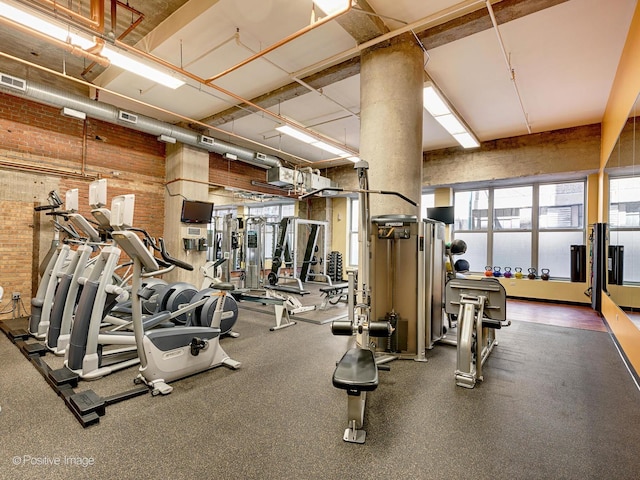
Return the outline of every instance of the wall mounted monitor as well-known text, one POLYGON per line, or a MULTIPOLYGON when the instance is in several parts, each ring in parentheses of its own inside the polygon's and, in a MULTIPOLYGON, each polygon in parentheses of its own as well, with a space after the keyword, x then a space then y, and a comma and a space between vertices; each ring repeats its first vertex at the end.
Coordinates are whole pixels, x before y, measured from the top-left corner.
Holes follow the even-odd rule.
POLYGON ((454 206, 447 206, 445 207, 435 207, 427 208, 427 218, 447 224, 454 224, 454 206))
POLYGON ((183 200, 180 222, 194 224, 210 224, 212 217, 214 204, 209 202, 188 200, 183 200))

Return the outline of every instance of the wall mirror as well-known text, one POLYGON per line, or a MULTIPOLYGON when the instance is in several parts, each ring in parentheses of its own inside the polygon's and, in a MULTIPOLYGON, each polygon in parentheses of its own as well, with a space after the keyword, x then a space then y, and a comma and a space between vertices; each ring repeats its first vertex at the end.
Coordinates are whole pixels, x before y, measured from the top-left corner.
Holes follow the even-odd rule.
POLYGON ((640 95, 630 112, 629 117, 608 160, 606 167, 605 191, 608 191, 608 201, 604 208, 608 210, 609 242, 609 250, 607 288, 611 297, 621 308, 631 308, 637 312, 640 308, 640 116, 640 95))

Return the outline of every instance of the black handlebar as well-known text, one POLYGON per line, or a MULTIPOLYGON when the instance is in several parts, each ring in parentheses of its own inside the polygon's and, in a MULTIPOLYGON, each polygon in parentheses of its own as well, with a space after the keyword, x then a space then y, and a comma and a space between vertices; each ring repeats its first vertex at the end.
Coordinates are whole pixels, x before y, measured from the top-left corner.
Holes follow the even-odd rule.
POLYGON ((190 264, 174 258, 169 255, 165 248, 164 238, 160 238, 158 239, 160 246, 160 252, 164 261, 186 270, 189 271, 193 271, 194 267, 190 264))
POLYGON ((138 232, 143 234, 145 238, 145 242, 149 245, 156 251, 160 252, 162 259, 155 258, 159 265, 165 268, 173 265, 188 271, 193 271, 194 267, 190 264, 174 258, 170 256, 165 247, 165 243, 163 238, 158 238, 158 243, 149 235, 147 231, 141 228, 130 227, 126 230, 138 232))
POLYGON ((344 192, 359 193, 359 192, 380 194, 385 195, 393 195, 398 197, 404 200, 410 204, 414 206, 419 206, 416 202, 402 194, 398 192, 393 191, 371 190, 356 190, 346 189, 331 187, 326 187, 321 189, 315 190, 300 196, 300 199, 304 199, 316 195, 325 191, 344 192))

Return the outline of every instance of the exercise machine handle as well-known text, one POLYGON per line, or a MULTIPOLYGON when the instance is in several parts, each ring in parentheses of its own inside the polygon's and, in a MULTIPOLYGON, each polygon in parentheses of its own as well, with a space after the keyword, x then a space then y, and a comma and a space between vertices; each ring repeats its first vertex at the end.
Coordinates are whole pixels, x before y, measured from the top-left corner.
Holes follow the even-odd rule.
POLYGON ((160 252, 164 261, 183 269, 189 271, 193 271, 194 267, 190 264, 174 258, 169 255, 165 248, 164 238, 159 238, 158 240, 160 247, 160 252))
POLYGON ((404 195, 398 192, 393 191, 373 190, 356 190, 346 189, 331 187, 326 187, 321 189, 315 190, 300 196, 300 199, 304 199, 312 196, 317 195, 325 191, 342 192, 354 192, 358 193, 362 192, 367 193, 372 193, 386 195, 393 195, 398 197, 404 200, 410 204, 414 206, 419 206, 416 202, 404 195))

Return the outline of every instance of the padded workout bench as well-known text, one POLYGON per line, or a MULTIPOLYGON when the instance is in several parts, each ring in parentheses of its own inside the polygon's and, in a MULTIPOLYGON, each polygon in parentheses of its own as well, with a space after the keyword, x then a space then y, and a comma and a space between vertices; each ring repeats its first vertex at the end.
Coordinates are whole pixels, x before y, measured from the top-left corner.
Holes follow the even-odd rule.
MULTIPOLYGON (((375 390, 378 385, 378 368, 373 350, 358 347, 349 349, 337 364, 332 380, 334 387, 346 390, 348 395, 348 427, 343 434, 343 441, 361 444, 365 442, 366 432, 362 430, 366 400, 366 392, 375 390)), ((389 335, 390 327, 389 322, 369 322, 365 325, 354 326, 350 321, 333 321, 332 326, 332 334, 337 335, 351 335, 357 332, 363 332, 367 336, 384 337, 389 335)))
POLYGON ((338 363, 333 375, 332 383, 335 387, 346 390, 348 395, 348 427, 344 433, 343 440, 354 443, 365 443, 366 433, 362 428, 364 417, 364 410, 366 399, 366 392, 375 390, 378 385, 378 372, 373 351, 368 349, 352 348, 346 352, 338 363))
POLYGON ((341 301, 347 301, 348 291, 348 283, 345 282, 324 287, 318 288, 323 298, 323 300, 319 308, 321 310, 325 310, 329 304, 334 305, 341 301))

